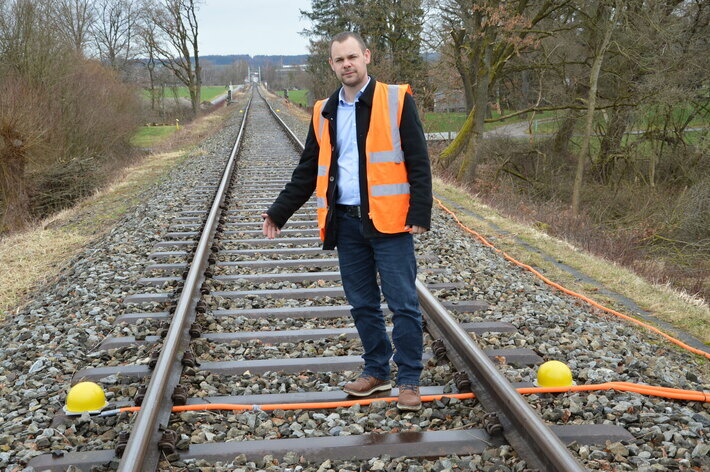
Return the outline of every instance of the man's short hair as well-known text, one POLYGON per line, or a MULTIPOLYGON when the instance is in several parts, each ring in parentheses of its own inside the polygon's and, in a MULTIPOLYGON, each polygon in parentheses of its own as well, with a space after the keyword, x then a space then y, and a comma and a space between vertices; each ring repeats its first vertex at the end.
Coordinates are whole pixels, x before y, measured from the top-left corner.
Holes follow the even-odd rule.
POLYGON ((344 31, 333 36, 330 42, 329 49, 329 55, 332 50, 332 45, 336 42, 340 43, 350 38, 354 38, 357 41, 363 52, 367 49, 367 45, 363 39, 358 33, 349 31, 344 31))

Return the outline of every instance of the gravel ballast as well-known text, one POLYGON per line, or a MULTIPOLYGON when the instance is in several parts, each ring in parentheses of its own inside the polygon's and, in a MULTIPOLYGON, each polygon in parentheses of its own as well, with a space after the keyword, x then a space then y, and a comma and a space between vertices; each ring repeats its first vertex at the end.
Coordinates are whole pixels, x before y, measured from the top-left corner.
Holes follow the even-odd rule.
MULTIPOLYGON (((160 311, 160 303, 126 307, 122 301, 131 294, 164 291, 168 288, 137 285, 151 261, 147 256, 173 222, 174 215, 185 208, 191 188, 201 184, 200 173, 219 173, 236 135, 241 115, 236 113, 221 132, 205 140, 196 153, 144 194, 144 199, 111 232, 80 253, 54 283, 45 286, 19 314, 1 325, 4 339, 0 353, 0 467, 4 470, 22 470, 31 457, 43 453, 113 447, 118 433, 128 428, 128 414, 107 418, 82 418, 54 427, 51 419, 61 411, 73 373, 89 366, 147 362, 151 349, 149 345, 122 348, 100 353, 92 351, 106 335, 153 335, 161 322, 145 320, 133 325, 113 326, 114 318, 134 311, 160 311)), ((435 259, 420 265, 445 271, 421 275, 429 283, 462 283, 461 288, 435 291, 441 300, 481 300, 488 304, 487 311, 454 315, 461 321, 500 321, 515 324, 518 333, 489 333, 478 338, 483 348, 528 347, 546 359, 567 362, 578 384, 622 381, 696 390, 709 390, 707 363, 665 341, 550 288, 528 272, 504 260, 501 255, 459 229, 451 217, 435 209, 432 231, 417 238, 417 254, 435 259)), ((592 446, 573 445, 571 449, 590 470, 710 470, 709 450, 710 410, 708 404, 668 400, 629 393, 608 391, 554 395, 544 394, 525 396, 549 424, 616 424, 626 427, 636 441, 592 446)), ((483 412, 475 401, 446 401, 428 405, 417 413, 400 413, 393 405, 379 402, 367 407, 340 408, 326 411, 251 412, 243 415, 226 412, 192 412, 174 416, 172 425, 182 434, 179 449, 193 442, 333 435, 478 427, 483 412)), ((267 456, 256 462, 239 456, 229 463, 215 464, 193 461, 182 464, 189 470, 286 470, 297 471, 362 470, 432 471, 461 470, 524 470, 525 464, 507 447, 490 449, 479 456, 441 458, 437 460, 379 457, 366 461, 330 461, 314 464, 294 455, 283 458, 267 456)), ((300 377, 272 372, 239 376, 222 376, 201 372, 183 376, 191 397, 336 390, 358 373, 348 371, 336 373, 308 373, 300 377)), ((325 339, 268 345, 254 341, 222 345, 199 340, 194 349, 201 361, 324 355, 358 355, 361 349, 355 340, 325 339)), ((206 332, 353 327, 348 318, 259 320, 242 317, 215 317, 208 312, 198 318, 206 332)), ((345 303, 344 299, 298 300, 258 297, 231 299, 210 295, 204 299, 214 309, 261 308, 345 303)), ((446 391, 455 392, 450 365, 431 362, 426 365, 421 385, 443 385, 446 391)), ((103 382, 110 401, 130 401, 136 390, 132 380, 112 377, 103 382)), ((534 382, 537 368, 503 364, 499 367, 511 382, 534 382)), ((259 289, 335 285, 330 281, 301 283, 265 282, 259 289)), ((211 282, 213 291, 257 289, 240 281, 211 282)), ((295 132, 304 141, 308 123, 289 118, 289 124, 299 125, 295 132)), ((261 272, 222 266, 218 274, 261 272)), ((220 260, 251 260, 231 255, 220 260)), ((330 253, 302 258, 335 257, 330 253)))

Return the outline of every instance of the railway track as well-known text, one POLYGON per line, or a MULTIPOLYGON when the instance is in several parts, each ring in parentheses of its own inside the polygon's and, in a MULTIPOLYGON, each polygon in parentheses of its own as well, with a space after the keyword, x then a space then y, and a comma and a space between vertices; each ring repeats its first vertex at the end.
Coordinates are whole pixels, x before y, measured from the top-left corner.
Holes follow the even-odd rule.
MULTIPOLYGON (((399 414, 393 404, 382 400, 397 395, 397 390, 375 396, 374 403, 352 403, 338 387, 357 374, 361 363, 359 345, 339 281, 335 252, 319 250, 314 204, 308 203, 294 216, 279 240, 262 239, 260 214, 282 189, 299 157, 299 142, 257 93, 245 110, 245 120, 222 176, 209 174, 154 248, 141 291, 123 300, 132 309, 116 319, 128 335, 105 338, 88 366, 75 374, 74 379, 117 384, 113 408, 120 409, 140 404, 140 412, 114 412, 90 420, 125 424, 113 450, 92 450, 90 439, 81 452, 39 455, 29 463, 37 470, 65 470, 70 464, 85 470, 99 465, 122 470, 148 470, 219 463, 263 463, 265 455, 279 463, 298 464, 301 457, 312 462, 406 456, 410 458, 484 455, 517 458, 516 470, 585 470, 564 445, 570 443, 589 445, 635 440, 624 428, 609 424, 547 425, 513 388, 531 386, 530 382, 509 383, 497 368, 533 366, 543 361, 530 347, 478 347, 473 338, 514 336, 517 330, 511 323, 474 320, 487 304, 473 298, 459 282, 450 282, 450 261, 439 253, 419 251, 419 291, 427 328, 422 396, 435 396, 420 413, 399 414), (477 400, 440 397, 472 389, 477 400), (186 405, 184 412, 172 412, 173 405, 186 405)), ((54 424, 73 420, 59 416, 54 424)))

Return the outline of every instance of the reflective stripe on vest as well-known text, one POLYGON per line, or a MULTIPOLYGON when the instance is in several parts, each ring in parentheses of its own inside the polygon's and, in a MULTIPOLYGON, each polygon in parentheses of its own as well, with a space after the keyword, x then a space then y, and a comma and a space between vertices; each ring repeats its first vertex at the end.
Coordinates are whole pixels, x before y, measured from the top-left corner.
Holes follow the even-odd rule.
POLYGON ((409 85, 388 85, 377 83, 373 97, 371 119, 366 141, 366 165, 368 189, 369 216, 378 231, 384 233, 399 233, 405 231, 405 223, 409 208, 410 190, 399 129, 406 92, 412 94, 409 85))
POLYGON ((328 122, 322 115, 322 111, 327 103, 328 99, 315 102, 313 117, 313 127, 320 150, 318 160, 316 187, 317 217, 321 240, 324 241, 325 237, 325 224, 328 210, 327 191, 330 165, 332 154, 332 147, 330 141, 330 136, 328 122))
MULTIPOLYGON (((403 233, 409 206, 409 186, 399 130, 400 121, 406 92, 411 94, 411 88, 407 85, 388 85, 376 82, 373 96, 371 118, 366 140, 366 169, 368 189, 369 216, 378 231, 384 233, 403 233)), ((332 156, 334 149, 331 144, 328 120, 322 116, 322 111, 328 99, 316 103, 314 107, 313 126, 320 148, 319 152, 316 191, 318 210, 318 220, 322 241, 325 236, 325 225, 328 208, 327 194, 332 156)))

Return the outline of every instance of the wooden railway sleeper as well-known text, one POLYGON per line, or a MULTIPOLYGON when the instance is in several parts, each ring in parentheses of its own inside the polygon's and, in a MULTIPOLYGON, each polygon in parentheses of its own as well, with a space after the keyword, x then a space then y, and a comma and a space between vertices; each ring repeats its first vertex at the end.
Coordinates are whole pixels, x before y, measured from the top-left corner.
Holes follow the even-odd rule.
POLYGON ((171 396, 171 401, 172 399, 174 405, 185 405, 187 401, 188 397, 188 389, 181 384, 177 384, 175 387, 173 392, 171 396))
POLYGON ((490 412, 483 416, 484 427, 487 433, 492 436, 499 435, 503 433, 503 426, 500 421, 498 417, 496 412, 490 412))

